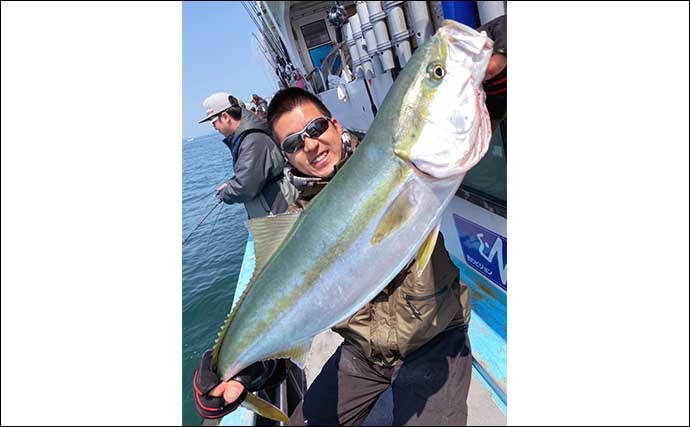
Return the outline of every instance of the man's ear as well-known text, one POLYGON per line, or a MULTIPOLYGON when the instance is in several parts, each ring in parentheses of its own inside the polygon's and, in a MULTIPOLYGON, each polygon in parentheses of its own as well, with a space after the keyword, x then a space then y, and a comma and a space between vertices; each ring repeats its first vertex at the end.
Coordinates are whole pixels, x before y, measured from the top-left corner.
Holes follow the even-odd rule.
POLYGON ((227 115, 230 123, 235 127, 239 127, 241 121, 241 117, 240 119, 236 119, 234 118, 229 114, 227 115))
POLYGON ((341 134, 343 133, 343 129, 341 125, 336 118, 331 118, 331 120, 338 133, 341 134))

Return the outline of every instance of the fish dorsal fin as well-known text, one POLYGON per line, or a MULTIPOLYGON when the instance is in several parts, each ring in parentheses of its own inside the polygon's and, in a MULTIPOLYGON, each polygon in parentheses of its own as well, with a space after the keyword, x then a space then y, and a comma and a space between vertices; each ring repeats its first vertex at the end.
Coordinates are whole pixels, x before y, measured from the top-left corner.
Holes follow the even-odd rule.
POLYGON ((293 226, 301 214, 297 213, 289 213, 272 216, 251 219, 248 224, 249 229, 252 235, 254 242, 256 264, 253 278, 261 272, 268 261, 280 246, 289 234, 293 226))
POLYGON ((289 423, 289 418, 281 410, 270 403, 249 392, 248 392, 242 404, 243 407, 262 416, 262 417, 285 423, 289 423))
POLYGON ((251 233, 254 241, 255 265, 253 274, 244 291, 226 318, 222 326, 214 343, 213 350, 213 365, 216 369, 220 349, 227 330, 232 322, 237 311, 251 289, 258 276, 273 255, 288 235, 294 224, 300 216, 299 212, 251 219, 248 224, 251 233))
POLYGON ((274 359, 285 358, 291 360, 303 370, 306 363, 307 357, 309 353, 311 346, 311 340, 308 341, 275 354, 270 356, 268 359, 274 359))
POLYGON ((437 224, 428 235, 420 248, 417 253, 416 259, 417 265, 417 277, 421 276, 429 261, 435 247, 439 231, 439 224, 437 224))

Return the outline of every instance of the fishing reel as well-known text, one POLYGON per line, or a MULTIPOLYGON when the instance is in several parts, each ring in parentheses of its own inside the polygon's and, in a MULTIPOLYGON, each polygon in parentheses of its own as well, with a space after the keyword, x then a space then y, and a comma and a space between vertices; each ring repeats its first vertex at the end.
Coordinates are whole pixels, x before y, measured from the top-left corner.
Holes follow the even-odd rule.
POLYGON ((342 27, 348 21, 348 17, 345 8, 341 5, 339 1, 336 1, 334 5, 327 12, 327 19, 330 24, 333 25, 336 31, 336 39, 337 43, 342 43, 342 27))
POLYGON ((347 13, 344 6, 340 5, 340 2, 336 2, 327 12, 327 19, 330 24, 337 28, 342 27, 348 20, 347 13))

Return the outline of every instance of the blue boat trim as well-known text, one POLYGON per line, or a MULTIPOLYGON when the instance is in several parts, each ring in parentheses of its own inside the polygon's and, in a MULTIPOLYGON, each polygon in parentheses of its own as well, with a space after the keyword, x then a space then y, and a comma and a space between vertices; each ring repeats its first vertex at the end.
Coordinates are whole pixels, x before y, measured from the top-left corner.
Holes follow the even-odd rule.
MULTIPOLYGON (((233 310, 242 294, 245 290, 253 274, 255 266, 255 260, 254 243, 251 234, 249 234, 237 284, 233 300, 233 310)), ((234 411, 222 418, 219 425, 224 426, 245 426, 254 425, 255 415, 253 412, 243 407, 239 407, 234 411)))
POLYGON ((500 402, 499 406, 504 408, 507 404, 507 362, 506 345, 507 339, 506 294, 492 282, 460 261, 457 257, 450 255, 453 262, 458 266, 460 273, 460 280, 469 287, 472 311, 469 329, 470 340, 472 348, 473 364, 488 387, 495 401, 500 402))

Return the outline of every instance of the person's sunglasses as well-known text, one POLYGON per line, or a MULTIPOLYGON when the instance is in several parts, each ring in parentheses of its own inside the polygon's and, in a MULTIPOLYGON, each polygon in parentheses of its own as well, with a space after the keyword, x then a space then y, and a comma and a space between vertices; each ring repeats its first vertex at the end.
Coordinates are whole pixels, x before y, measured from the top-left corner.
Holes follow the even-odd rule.
POLYGON ((217 113, 217 114, 214 118, 210 120, 210 124, 213 125, 214 125, 216 121, 220 119, 220 118, 224 112, 228 111, 227 109, 217 113))
POLYGON ((295 153, 304 147, 304 137, 317 138, 323 134, 328 129, 331 119, 325 116, 321 116, 313 119, 299 132, 288 135, 280 144, 281 150, 286 153, 295 153))

